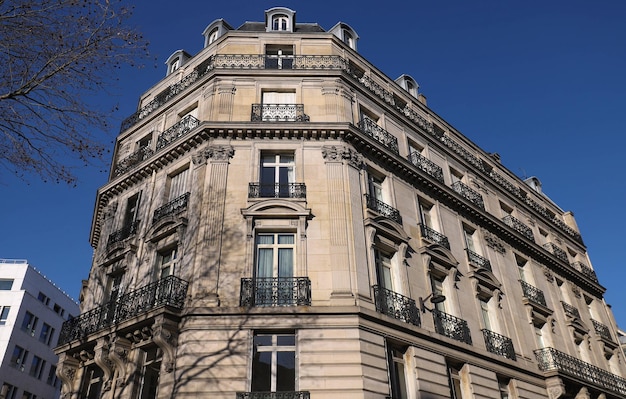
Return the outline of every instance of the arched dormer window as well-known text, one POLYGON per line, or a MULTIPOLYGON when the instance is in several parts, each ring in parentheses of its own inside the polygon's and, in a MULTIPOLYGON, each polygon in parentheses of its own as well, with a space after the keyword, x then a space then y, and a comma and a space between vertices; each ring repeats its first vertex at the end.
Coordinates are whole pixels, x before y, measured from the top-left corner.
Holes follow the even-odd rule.
POLYGON ((281 7, 275 7, 266 11, 266 31, 289 32, 293 32, 295 28, 295 11, 287 8, 281 7))
POLYGON ((333 28, 331 28, 329 32, 333 34, 337 37, 343 42, 347 45, 354 50, 357 50, 357 41, 359 37, 357 33, 348 25, 339 21, 333 28))
POLYGON ((174 72, 184 65, 186 61, 190 59, 192 56, 183 50, 177 50, 168 58, 166 62, 167 68, 167 72, 166 76, 174 72))
POLYGON ((219 38, 225 34, 229 31, 233 29, 227 22, 222 19, 217 19, 210 24, 206 27, 202 34, 204 38, 204 47, 206 47, 213 43, 219 38))
POLYGON ((412 96, 417 98, 418 94, 419 84, 409 75, 404 74, 395 80, 396 84, 397 83, 412 96))

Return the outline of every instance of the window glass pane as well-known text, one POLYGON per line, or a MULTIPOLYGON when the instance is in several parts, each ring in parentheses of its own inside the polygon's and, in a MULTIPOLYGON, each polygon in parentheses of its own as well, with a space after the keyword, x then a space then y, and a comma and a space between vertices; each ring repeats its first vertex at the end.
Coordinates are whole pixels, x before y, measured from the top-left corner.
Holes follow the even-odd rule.
POLYGON ((258 258, 257 277, 273 277, 273 250, 268 248, 259 248, 258 253, 258 258))
POLYGON ((277 344, 280 346, 295 346, 295 336, 293 335, 278 335, 277 340, 277 344))
POLYGON ((271 362, 272 352, 256 352, 253 361, 252 392, 267 392, 271 391, 271 362))
POLYGON ((270 234, 266 234, 260 235, 262 234, 258 235, 257 236, 257 244, 273 244, 274 242, 274 236, 270 234))
POLYGON ((258 335, 254 337, 254 340, 255 350, 257 350, 257 346, 271 346, 272 344, 272 336, 270 335, 258 335))
POLYGON ((295 352, 290 351, 288 352, 277 352, 277 364, 276 387, 276 391, 295 391, 295 352))
POLYGON ((293 248, 279 248, 278 251, 278 277, 293 277, 293 248))
POLYGON ((281 244, 294 244, 294 235, 292 234, 284 235, 280 234, 282 235, 278 235, 278 243, 281 244))
POLYGON ((13 279, 0 279, 0 290, 10 290, 12 289, 13 279))

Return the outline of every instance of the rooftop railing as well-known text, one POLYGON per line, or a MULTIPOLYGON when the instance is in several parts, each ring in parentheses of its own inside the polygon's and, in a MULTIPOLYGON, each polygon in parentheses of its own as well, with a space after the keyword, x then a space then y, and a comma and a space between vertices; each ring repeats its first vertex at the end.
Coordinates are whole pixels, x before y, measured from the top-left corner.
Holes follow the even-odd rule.
POLYGON ((366 194, 366 198, 367 208, 372 210, 387 218, 392 220, 398 223, 398 224, 402 224, 402 219, 399 211, 395 208, 377 199, 373 196, 366 194))
POLYGON ((392 291, 377 285, 373 286, 376 310, 381 313, 386 315, 403 321, 420 327, 420 315, 415 300, 392 291))
POLYGON ((179 310, 184 306, 188 284, 186 281, 174 276, 169 276, 123 295, 115 300, 93 309, 63 323, 59 337, 58 345, 62 345, 77 339, 83 339, 87 336, 98 331, 122 322, 161 306, 167 305, 179 310))

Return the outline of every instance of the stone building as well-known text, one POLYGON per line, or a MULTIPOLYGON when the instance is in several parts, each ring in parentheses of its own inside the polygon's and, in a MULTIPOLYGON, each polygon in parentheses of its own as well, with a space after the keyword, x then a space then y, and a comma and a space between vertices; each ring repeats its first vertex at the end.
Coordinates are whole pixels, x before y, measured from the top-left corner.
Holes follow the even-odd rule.
POLYGON ((91 232, 94 262, 81 292, 82 315, 65 323, 59 347, 64 398, 296 398, 300 399, 575 398, 626 398, 624 355, 619 347, 615 323, 573 217, 545 196, 536 177, 522 181, 502 165, 497 155, 486 153, 429 109, 416 81, 406 74, 393 81, 357 52, 358 33, 342 22, 327 30, 316 24, 298 23, 294 10, 280 7, 268 9, 262 22, 246 22, 236 29, 220 18, 204 29, 204 48, 194 57, 180 49, 167 59, 167 75, 140 97, 138 111, 124 121, 117 139, 109 181, 98 191, 91 232))

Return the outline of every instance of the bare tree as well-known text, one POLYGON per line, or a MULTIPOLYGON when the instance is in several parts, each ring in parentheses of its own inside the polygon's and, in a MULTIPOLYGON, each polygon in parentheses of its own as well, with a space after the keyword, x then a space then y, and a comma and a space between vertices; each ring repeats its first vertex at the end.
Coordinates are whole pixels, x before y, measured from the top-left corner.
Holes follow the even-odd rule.
POLYGON ((103 133, 107 131, 113 108, 106 110, 93 106, 98 96, 108 94, 106 90, 109 84, 114 81, 116 72, 125 65, 132 65, 147 56, 147 42, 134 30, 126 26, 132 11, 119 0, 0 0, 0 63, 2 72, 0 76, 0 166, 22 178, 31 175, 39 176, 44 180, 75 183, 75 167, 102 161, 105 146, 103 133))

